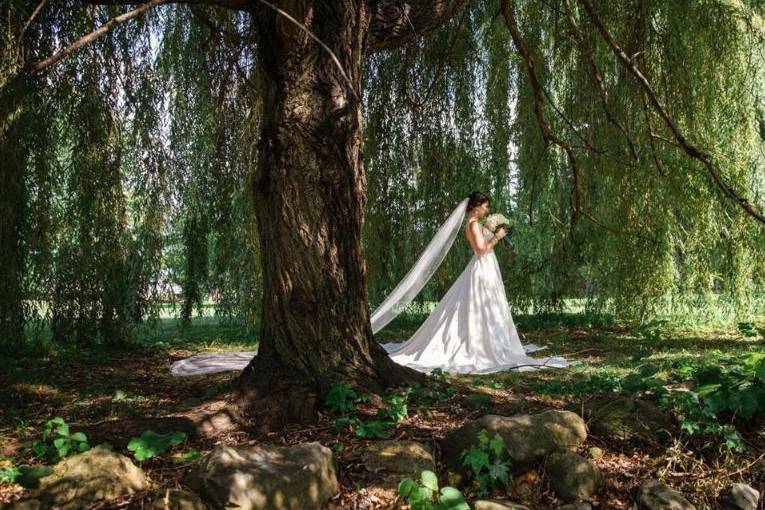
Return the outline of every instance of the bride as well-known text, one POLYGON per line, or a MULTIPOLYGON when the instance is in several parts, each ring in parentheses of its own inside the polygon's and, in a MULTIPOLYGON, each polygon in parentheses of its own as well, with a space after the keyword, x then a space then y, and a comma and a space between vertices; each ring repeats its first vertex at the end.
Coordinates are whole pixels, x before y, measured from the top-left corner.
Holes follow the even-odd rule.
MULTIPOLYGON (((474 255, 462 273, 413 336, 403 343, 389 343, 383 345, 395 362, 427 373, 437 368, 449 373, 475 374, 490 373, 509 369, 530 370, 545 367, 564 367, 569 363, 561 357, 533 358, 526 354, 544 348, 534 345, 522 346, 512 318, 498 263, 492 248, 507 234, 505 228, 493 233, 478 222, 488 213, 490 201, 483 193, 473 192, 469 197, 460 202, 438 231, 405 277, 371 315, 372 333, 377 333, 402 311, 421 290, 441 263, 452 245, 466 217, 464 232, 474 255)), ((221 352, 201 354, 172 363, 171 371, 174 375, 183 376, 243 369, 258 352, 221 352)))
POLYGON ((449 373, 488 373, 511 369, 527 370, 543 367, 562 367, 568 365, 564 358, 531 358, 526 353, 542 349, 535 345, 522 346, 512 318, 494 248, 507 233, 503 227, 495 233, 480 224, 480 220, 488 214, 490 199, 479 192, 473 192, 467 199, 463 200, 444 224, 406 277, 371 316, 372 330, 377 331, 396 315, 390 310, 395 306, 400 310, 421 288, 438 266, 451 245, 462 220, 466 217, 464 232, 474 254, 464 270, 417 331, 406 342, 384 344, 392 359, 398 363, 425 372, 438 368, 449 373))

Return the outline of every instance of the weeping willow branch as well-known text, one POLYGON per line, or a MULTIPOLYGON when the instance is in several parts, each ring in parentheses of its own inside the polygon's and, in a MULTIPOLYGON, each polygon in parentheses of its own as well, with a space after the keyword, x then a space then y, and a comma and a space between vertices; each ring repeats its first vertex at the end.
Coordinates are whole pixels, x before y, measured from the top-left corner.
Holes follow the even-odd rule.
POLYGON ((197 18, 205 25, 209 28, 212 34, 222 38, 228 43, 232 43, 238 41, 247 41, 247 38, 241 34, 221 27, 211 20, 200 8, 199 4, 189 4, 192 14, 197 18))
POLYGON ((571 29, 574 40, 587 63, 588 73, 598 93, 603 109, 608 121, 614 125, 623 135, 628 144, 632 157, 636 162, 638 159, 637 152, 634 144, 622 123, 618 121, 612 113, 608 103, 608 97, 602 76, 595 63, 591 48, 587 44, 583 35, 573 17, 569 0, 563 0, 564 14, 564 18, 571 29))
POLYGON ((579 217, 581 210, 582 183, 577 159, 571 144, 566 140, 557 136, 550 127, 543 109, 542 87, 536 71, 536 65, 517 24, 514 13, 514 8, 510 4, 510 0, 502 0, 501 7, 502 13, 514 43, 521 57, 525 64, 532 87, 534 98, 534 112, 546 147, 552 144, 556 145, 565 151, 571 169, 573 182, 571 201, 572 207, 571 227, 573 228, 579 217))
POLYGON ((19 39, 21 39, 26 31, 45 4, 47 0, 41 0, 25 23, 22 29, 19 34, 19 39))
POLYGON ((748 214, 761 223, 765 224, 765 216, 752 205, 747 198, 740 195, 721 178, 709 155, 689 142, 679 130, 671 117, 658 99, 646 77, 642 74, 633 61, 617 43, 596 12, 589 0, 579 0, 603 38, 612 50, 620 64, 633 76, 647 96, 653 107, 662 119, 681 148, 692 158, 701 162, 720 190, 728 197, 735 202, 748 214))
MULTIPOLYGON (((447 50, 442 53, 440 61, 437 66, 434 78, 426 90, 423 100, 413 101, 408 88, 405 89, 406 97, 413 109, 418 110, 429 102, 437 84, 439 83, 443 74, 443 71, 449 56, 453 53, 453 50, 458 39, 465 20, 469 11, 469 6, 463 10, 463 13, 455 30, 455 33, 447 50)), ((403 76, 405 80, 408 73, 403 76)))
POLYGON ((168 3, 172 0, 151 0, 141 6, 111 19, 96 30, 82 37, 48 58, 32 63, 29 68, 31 73, 37 73, 55 64, 70 55, 78 51, 102 36, 110 32, 120 25, 129 20, 138 16, 144 12, 159 5, 168 3))

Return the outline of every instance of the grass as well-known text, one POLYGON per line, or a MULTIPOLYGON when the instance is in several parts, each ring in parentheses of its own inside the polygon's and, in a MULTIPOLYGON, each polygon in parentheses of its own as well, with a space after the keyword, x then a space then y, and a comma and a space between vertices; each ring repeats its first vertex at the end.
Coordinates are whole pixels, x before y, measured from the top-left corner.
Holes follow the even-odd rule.
MULTIPOLYGON (((19 447, 37 438, 45 421, 57 415, 69 422, 86 426, 104 420, 125 420, 137 417, 159 417, 186 410, 215 398, 229 388, 237 374, 229 373, 178 379, 168 374, 171 362, 199 352, 222 350, 253 350, 258 342, 241 327, 207 316, 194 318, 190 327, 183 328, 177 319, 162 317, 154 329, 140 331, 134 342, 119 346, 98 346, 86 349, 53 345, 37 346, 0 359, 0 454, 12 458, 19 455, 19 447)), ((435 442, 467 419, 487 413, 508 415, 554 408, 576 409, 598 394, 611 392, 611 382, 621 380, 648 362, 657 366, 661 375, 671 375, 679 366, 719 364, 763 349, 763 336, 745 336, 734 324, 690 325, 682 321, 663 323, 647 328, 631 327, 610 316, 576 313, 517 315, 515 321, 524 343, 544 344, 549 348, 539 355, 563 355, 582 363, 569 369, 528 372, 506 372, 485 376, 448 377, 456 394, 410 406, 409 418, 397 425, 396 437, 435 442)), ((705 445, 678 432, 671 445, 649 445, 592 436, 586 446, 600 446, 607 453, 597 461, 607 480, 598 497, 601 508, 630 508, 630 492, 645 478, 659 476, 688 495, 701 508, 714 508, 716 496, 733 480, 757 484, 765 472, 759 460, 765 453, 763 428, 758 425, 745 433, 746 451, 738 455, 716 444, 705 445)), ((343 475, 341 503, 351 506, 364 498, 364 480, 352 458, 353 449, 364 442, 321 422, 314 428, 286 429, 268 440, 288 444, 315 439, 329 445, 344 444, 336 454, 343 475)), ((427 312, 402 314, 377 336, 381 342, 408 338, 425 318, 427 312)), ((169 455, 144 466, 162 487, 176 485, 185 471, 173 468, 169 455)), ((532 508, 552 508, 554 498, 545 486, 539 486, 533 496, 520 498, 532 508)), ((0 503, 19 490, 0 484, 0 503)), ((184 445, 206 451, 213 445, 200 442, 184 445)), ((520 496, 508 492, 505 496, 518 500, 520 496)))

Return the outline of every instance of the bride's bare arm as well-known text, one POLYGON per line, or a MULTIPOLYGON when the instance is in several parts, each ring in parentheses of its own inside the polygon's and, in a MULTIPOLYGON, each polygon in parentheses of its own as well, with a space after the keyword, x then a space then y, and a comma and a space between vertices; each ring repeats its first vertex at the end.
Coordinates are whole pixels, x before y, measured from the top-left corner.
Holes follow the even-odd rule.
POLYGON ((500 239, 506 235, 506 232, 504 228, 499 230, 491 239, 485 240, 481 230, 481 228, 477 221, 472 221, 469 227, 468 234, 468 240, 474 252, 480 256, 489 252, 496 244, 500 239))

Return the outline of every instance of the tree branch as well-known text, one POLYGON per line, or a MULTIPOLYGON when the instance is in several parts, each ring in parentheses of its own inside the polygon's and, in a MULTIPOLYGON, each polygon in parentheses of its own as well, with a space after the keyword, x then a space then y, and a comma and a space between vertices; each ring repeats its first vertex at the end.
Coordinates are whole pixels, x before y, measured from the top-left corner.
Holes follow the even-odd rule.
POLYGON ((29 67, 30 73, 36 73, 40 72, 79 50, 115 28, 126 21, 131 19, 156 6, 170 2, 170 0, 150 0, 139 7, 111 19, 96 30, 84 36, 48 58, 32 63, 29 67))
POLYGON ((21 39, 28 28, 34 19, 43 7, 47 0, 41 0, 25 23, 22 29, 19 34, 19 39, 21 39))
POLYGON ((582 183, 577 158, 571 145, 564 139, 557 136, 551 128, 545 115, 543 107, 542 86, 536 71, 536 65, 521 33, 514 15, 514 9, 510 4, 510 0, 501 0, 501 10, 512 39, 520 55, 526 66, 528 76, 531 82, 534 98, 534 112, 546 146, 553 144, 558 146, 565 151, 571 168, 573 183, 571 200, 572 206, 571 228, 578 220, 581 210, 582 183))
MULTIPOLYGON (((248 0, 168 0, 167 3, 182 4, 189 4, 212 5, 223 7, 236 10, 250 10, 252 3, 248 0)), ((153 0, 81 0, 83 4, 100 5, 121 5, 125 6, 134 5, 142 5, 150 3, 153 0)))
POLYGON ((747 198, 740 195, 721 178, 709 155, 689 142, 679 130, 671 117, 658 99, 646 77, 642 74, 633 61, 617 43, 598 15, 593 8, 590 0, 579 0, 603 38, 610 47, 620 63, 635 79, 647 96, 652 106, 662 119, 674 137, 680 147, 692 158, 701 162, 717 186, 725 195, 736 203, 748 214, 761 223, 765 224, 765 216, 752 205, 747 198))
POLYGON ((607 118, 624 136, 627 142, 632 156, 634 160, 638 160, 637 152, 635 146, 625 128, 615 117, 611 111, 608 102, 608 97, 602 76, 595 63, 592 51, 585 40, 583 34, 574 20, 569 0, 563 0, 562 3, 564 10, 564 17, 571 30, 575 42, 586 61, 590 78, 594 85, 600 98, 602 106, 607 118))
POLYGON ((367 53, 373 53, 379 51, 403 46, 438 28, 448 21, 462 7, 467 5, 471 0, 380 0, 375 3, 371 16, 367 44, 367 53))

